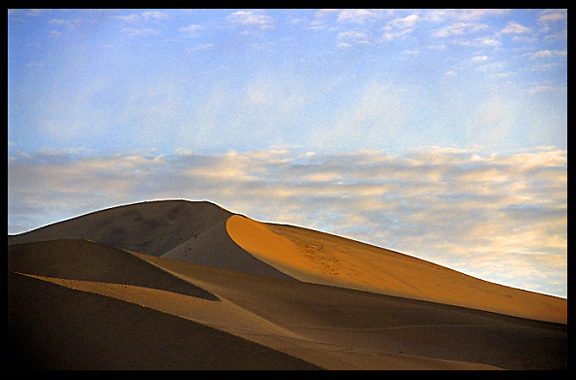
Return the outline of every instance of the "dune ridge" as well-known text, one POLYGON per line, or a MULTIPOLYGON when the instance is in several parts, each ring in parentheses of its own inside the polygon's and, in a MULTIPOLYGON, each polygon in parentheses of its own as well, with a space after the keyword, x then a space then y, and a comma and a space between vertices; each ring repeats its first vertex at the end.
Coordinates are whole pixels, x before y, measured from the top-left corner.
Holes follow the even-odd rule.
POLYGON ((149 201, 119 206, 90 213, 20 234, 9 236, 8 241, 9 245, 47 240, 66 239, 84 239, 124 249, 160 256, 191 239, 196 238, 216 224, 226 220, 232 213, 213 203, 205 201, 169 200, 149 201))

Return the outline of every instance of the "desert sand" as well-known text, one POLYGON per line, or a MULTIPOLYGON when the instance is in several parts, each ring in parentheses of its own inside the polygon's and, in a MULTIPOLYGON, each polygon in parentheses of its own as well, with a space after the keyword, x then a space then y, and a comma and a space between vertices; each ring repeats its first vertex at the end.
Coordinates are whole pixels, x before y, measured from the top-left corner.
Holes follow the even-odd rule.
POLYGON ((34 369, 470 369, 558 369, 567 368, 567 300, 489 283, 417 258, 318 231, 298 227, 259 222, 228 211, 212 203, 177 200, 139 203, 106 209, 8 238, 8 348, 11 355, 8 363, 13 370, 34 369))

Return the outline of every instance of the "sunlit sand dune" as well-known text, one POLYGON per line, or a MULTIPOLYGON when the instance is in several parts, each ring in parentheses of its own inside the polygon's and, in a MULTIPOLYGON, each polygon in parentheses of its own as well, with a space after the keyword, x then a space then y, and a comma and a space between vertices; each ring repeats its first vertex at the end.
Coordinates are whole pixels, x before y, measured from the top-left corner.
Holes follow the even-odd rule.
POLYGON ((500 369, 555 369, 567 367, 566 300, 489 283, 410 256, 309 229, 259 222, 237 215, 208 202, 190 202, 177 200, 139 203, 100 211, 8 238, 8 343, 12 368, 89 369, 500 369))
POLYGON ((562 323, 567 322, 567 303, 565 299, 512 288, 484 281, 444 267, 413 257, 341 237, 299 227, 261 223, 235 214, 227 220, 227 230, 234 241, 249 252, 274 267, 302 281, 317 283, 461 306, 526 318, 562 323))

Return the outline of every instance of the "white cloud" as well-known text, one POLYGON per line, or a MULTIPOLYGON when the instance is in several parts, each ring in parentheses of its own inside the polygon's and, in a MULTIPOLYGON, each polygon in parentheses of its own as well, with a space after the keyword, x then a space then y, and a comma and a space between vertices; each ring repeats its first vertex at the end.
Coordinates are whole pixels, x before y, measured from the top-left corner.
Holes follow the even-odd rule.
POLYGON ((191 36, 196 36, 197 32, 198 32, 203 29, 203 26, 198 24, 190 24, 187 26, 181 27, 180 26, 179 31, 187 33, 191 36))
POLYGON ((116 16, 115 16, 116 18, 125 22, 131 23, 140 21, 141 19, 139 15, 137 14, 128 14, 130 15, 116 16))
POLYGON ((325 16, 334 14, 341 11, 338 9, 321 9, 317 11, 316 11, 314 16, 318 18, 320 18, 325 17, 325 16))
POLYGON ((381 17, 381 12, 377 10, 357 9, 346 9, 339 12, 337 22, 362 24, 366 22, 372 22, 376 20, 381 17))
POLYGON ((474 56, 476 57, 472 57, 471 60, 473 62, 483 62, 487 60, 489 58, 486 56, 474 56))
POLYGON ((394 19, 388 22, 386 26, 382 28, 383 32, 382 39, 384 41, 390 41, 395 39, 406 35, 414 31, 416 23, 419 21, 419 17, 416 13, 408 16, 394 19))
POLYGON ((357 31, 347 31, 345 32, 340 32, 337 37, 337 38, 342 39, 366 39, 367 37, 366 33, 357 31))
POLYGON ((450 19, 462 21, 466 21, 477 20, 489 16, 501 16, 506 14, 511 11, 507 9, 447 9, 445 10, 435 10, 429 11, 425 14, 424 18, 427 20, 436 22, 445 21, 446 19, 450 19))
POLYGON ((492 38, 480 38, 474 41, 477 41, 479 45, 484 46, 494 47, 498 47, 502 45, 502 42, 496 39, 492 38))
POLYGON ((437 31, 433 36, 439 37, 462 36, 470 34, 489 29, 489 25, 478 23, 466 23, 460 22, 451 24, 437 31))
POLYGON ((231 210, 261 220, 297 224, 339 234, 422 257, 485 279, 504 281, 511 286, 539 286, 538 290, 566 294, 567 214, 567 153, 549 146, 509 155, 488 154, 481 146, 472 149, 432 148, 395 155, 379 151, 360 151, 337 154, 300 153, 290 149, 279 148, 241 153, 231 152, 219 155, 200 155, 183 149, 172 155, 133 153, 99 156, 76 153, 40 152, 28 155, 12 155, 8 163, 9 232, 34 227, 112 205, 150 199, 172 198, 209 199, 231 210))
POLYGON ((56 19, 51 19, 48 24, 60 25, 70 27, 74 27, 80 24, 85 21, 81 18, 77 18, 72 20, 56 19))
POLYGON ((262 29, 270 29, 274 27, 274 19, 267 15, 261 13, 250 11, 237 11, 227 16, 226 20, 232 24, 241 25, 248 27, 256 27, 262 29))
POLYGON ((562 86, 544 85, 539 85, 534 87, 533 86, 530 90, 531 95, 532 94, 546 92, 558 92, 562 91, 563 92, 567 91, 567 88, 562 86))
POLYGON ((165 20, 169 18, 168 14, 162 12, 156 11, 146 11, 141 14, 143 19, 148 20, 152 19, 153 20, 165 20))
POLYGON ((366 33, 353 30, 350 31, 340 32, 337 37, 339 42, 337 46, 342 47, 348 47, 353 45, 364 44, 371 44, 368 36, 366 33))
POLYGON ((567 10, 563 10, 561 9, 557 10, 551 9, 553 10, 546 10, 542 11, 539 17, 538 21, 544 23, 557 22, 561 21, 566 22, 567 20, 567 10))
POLYGON ((397 18, 390 21, 385 27, 386 31, 387 30, 398 28, 398 29, 413 28, 415 25, 419 20, 419 16, 417 14, 413 14, 402 18, 397 18))
POLYGON ((501 32, 505 34, 521 34, 528 33, 532 31, 532 29, 528 27, 526 27, 516 22, 512 21, 511 20, 501 32))
POLYGON ((163 12, 155 11, 145 11, 140 14, 133 13, 128 15, 118 16, 114 17, 118 19, 128 23, 133 23, 150 20, 165 20, 169 18, 169 15, 163 12))
POLYGON ((123 33, 127 34, 128 36, 135 37, 145 36, 156 35, 160 34, 160 32, 154 29, 150 28, 142 28, 126 27, 119 30, 123 33))
POLYGON ((559 56, 564 56, 568 55, 566 50, 541 50, 534 53, 530 56, 531 59, 542 58, 549 58, 559 56))

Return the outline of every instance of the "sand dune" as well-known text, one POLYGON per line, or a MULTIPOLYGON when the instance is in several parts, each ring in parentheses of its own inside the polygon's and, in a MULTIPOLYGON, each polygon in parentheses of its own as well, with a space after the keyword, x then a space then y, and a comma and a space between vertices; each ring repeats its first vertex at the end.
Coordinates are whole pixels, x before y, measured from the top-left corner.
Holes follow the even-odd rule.
POLYGON ((484 281, 444 267, 410 256, 333 235, 298 227, 277 225, 260 223, 245 217, 234 215, 227 220, 227 230, 236 243, 260 259, 297 279, 304 281, 442 303, 551 322, 567 323, 567 301, 560 298, 512 288, 484 281))
POLYGON ((12 366, 67 369, 93 368, 268 369, 554 369, 567 367, 566 300, 497 285, 406 255, 305 228, 257 222, 207 202, 161 201, 129 205, 96 212, 9 238, 8 260, 9 346, 13 355, 12 366))
POLYGON ((17 371, 21 375, 26 375, 26 370, 43 369, 70 369, 75 370, 100 369, 314 369, 318 367, 294 357, 210 327, 152 309, 106 296, 73 290, 54 284, 16 274, 9 274, 8 303, 19 307, 9 308, 7 350, 9 354, 5 370, 17 371))
POLYGON ((116 207, 91 213, 58 223, 52 224, 29 232, 9 237, 9 244, 17 244, 47 240, 64 239, 82 239, 89 240, 112 246, 153 255, 162 255, 191 239, 196 238, 216 224, 225 220, 233 214, 226 210, 210 202, 193 202, 182 200, 144 202, 116 207))

